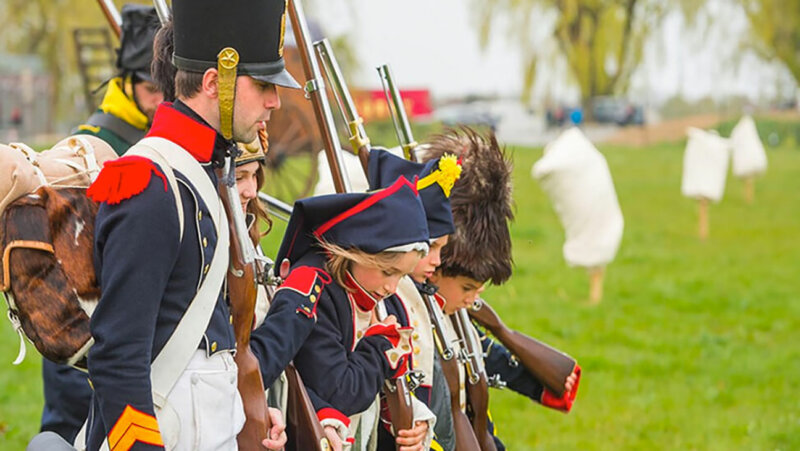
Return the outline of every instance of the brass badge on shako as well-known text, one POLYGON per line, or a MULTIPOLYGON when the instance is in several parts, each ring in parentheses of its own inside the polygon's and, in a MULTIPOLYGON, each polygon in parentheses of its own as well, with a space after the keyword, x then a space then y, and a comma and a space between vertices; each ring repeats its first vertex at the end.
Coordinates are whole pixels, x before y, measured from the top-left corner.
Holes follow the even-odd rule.
POLYGON ((283 57, 284 49, 284 40, 286 21, 286 17, 288 6, 288 0, 285 0, 285 5, 283 14, 281 20, 280 38, 278 51, 279 57, 283 57))
POLYGON ((227 139, 232 139, 233 113, 234 95, 237 72, 237 68, 239 61, 239 54, 234 48, 226 47, 220 51, 217 56, 218 62, 217 66, 218 74, 218 91, 220 118, 220 133, 227 139))

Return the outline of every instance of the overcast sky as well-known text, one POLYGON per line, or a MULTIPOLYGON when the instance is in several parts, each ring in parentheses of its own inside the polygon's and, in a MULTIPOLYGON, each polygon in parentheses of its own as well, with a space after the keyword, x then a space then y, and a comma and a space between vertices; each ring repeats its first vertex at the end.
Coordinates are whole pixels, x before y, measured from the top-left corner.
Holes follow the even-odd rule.
MULTIPOLYGON (((520 92, 521 60, 515 46, 507 40, 502 26, 495 27, 489 47, 483 51, 479 45, 473 17, 467 0, 406 0, 402 2, 383 0, 349 0, 347 7, 342 0, 319 1, 315 3, 327 34, 331 36, 348 34, 363 67, 350 85, 377 88, 381 86, 374 67, 383 63, 390 63, 399 86, 409 88, 429 88, 437 98, 460 96, 472 93, 514 96, 520 92)), ((660 32, 647 45, 646 60, 632 81, 632 93, 642 101, 659 102, 680 92, 693 99, 709 95, 719 97, 737 94, 770 96, 794 83, 784 68, 761 61, 751 54, 739 51, 738 40, 747 30, 747 20, 742 11, 723 0, 712 0, 708 14, 715 19, 707 34, 690 33, 679 14, 673 14, 666 19, 660 32)), ((577 92, 566 83, 566 68, 557 64, 540 70, 535 94, 540 99, 547 95, 569 101, 576 98, 577 92)))

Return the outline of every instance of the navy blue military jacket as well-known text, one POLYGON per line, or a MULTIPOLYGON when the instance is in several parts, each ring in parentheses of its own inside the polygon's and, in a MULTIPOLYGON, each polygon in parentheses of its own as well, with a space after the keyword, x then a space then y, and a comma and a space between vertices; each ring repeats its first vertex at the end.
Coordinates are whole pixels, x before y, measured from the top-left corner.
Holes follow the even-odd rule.
MULTIPOLYGON (((350 416, 363 411, 369 407, 381 389, 384 380, 392 376, 398 371, 398 367, 393 368, 385 353, 394 346, 389 339, 380 334, 372 335, 369 329, 360 337, 356 336, 355 315, 347 291, 336 283, 330 283, 321 290, 316 307, 317 323, 295 357, 294 362, 310 394, 321 421, 329 417, 342 420, 341 415, 350 416)), ((314 252, 303 257, 295 266, 306 266, 324 269, 324 257, 314 252)), ((356 291, 351 294, 356 302, 363 306, 362 313, 374 307, 361 302, 364 293, 356 291)))
MULTIPOLYGON (((184 209, 184 227, 181 241, 175 200, 161 168, 146 159, 130 156, 107 163, 88 195, 102 202, 97 215, 94 253, 96 274, 102 290, 101 299, 91 319, 91 329, 95 342, 88 355, 89 376, 94 389, 87 445, 92 450, 98 449, 107 436, 112 449, 159 449, 161 440, 155 419, 150 379, 150 365, 167 341, 194 296, 209 267, 218 237, 207 208, 194 188, 180 172, 175 172, 184 209)), ((157 112, 150 135, 163 137, 177 143, 202 163, 213 184, 217 182, 211 162, 212 156, 224 153, 227 143, 186 106, 162 104, 157 112)), ((221 290, 206 333, 197 346, 211 354, 235 349, 235 341, 228 307, 221 290)))

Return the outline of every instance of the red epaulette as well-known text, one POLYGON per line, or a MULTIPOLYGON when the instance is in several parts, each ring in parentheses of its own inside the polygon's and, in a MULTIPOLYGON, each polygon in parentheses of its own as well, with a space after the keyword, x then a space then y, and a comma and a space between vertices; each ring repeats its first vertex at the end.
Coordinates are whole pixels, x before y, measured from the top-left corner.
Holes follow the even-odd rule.
POLYGON ((153 173, 162 179, 165 191, 167 191, 168 182, 165 176, 151 160, 140 156, 126 156, 105 163, 103 168, 97 178, 87 190, 87 196, 96 202, 104 202, 113 205, 130 198, 143 192, 149 184, 153 173))
POLYGON ((319 268, 308 266, 300 266, 293 269, 283 283, 276 292, 285 289, 291 290, 301 295, 304 299, 296 311, 310 318, 315 317, 316 311, 317 301, 322 290, 325 285, 331 282, 331 277, 323 270, 319 268))

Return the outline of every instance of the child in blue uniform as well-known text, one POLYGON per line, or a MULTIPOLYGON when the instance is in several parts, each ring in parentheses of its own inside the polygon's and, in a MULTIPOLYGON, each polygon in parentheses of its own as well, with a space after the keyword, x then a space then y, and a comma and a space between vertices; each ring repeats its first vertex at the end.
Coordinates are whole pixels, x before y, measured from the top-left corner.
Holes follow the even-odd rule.
MULTIPOLYGON (((418 179, 417 184, 425 210, 429 233, 430 250, 427 256, 421 259, 413 271, 402 282, 396 295, 385 301, 389 312, 397 316, 400 323, 414 328, 412 339, 413 350, 412 369, 421 375, 421 380, 414 392, 415 396, 427 405, 436 416, 433 449, 454 449, 455 445, 450 407, 449 392, 438 361, 431 324, 429 309, 422 297, 428 291, 427 278, 432 276, 441 262, 441 250, 447 244, 449 237, 455 230, 449 200, 451 190, 461 174, 461 166, 454 155, 445 155, 422 164, 405 160, 382 149, 373 149, 370 154, 367 178, 371 189, 377 189, 399 176, 418 179)), ((380 428, 379 449, 394 450, 394 441, 387 428, 380 428)))
MULTIPOLYGON (((451 153, 458 155, 463 163, 463 175, 453 188, 451 202, 455 231, 442 251, 441 265, 429 279, 438 289, 437 296, 443 304, 444 313, 452 315, 461 309, 470 307, 483 292, 487 283, 502 284, 512 276, 511 242, 508 224, 513 218, 511 203, 511 166, 493 135, 486 137, 468 129, 437 136, 429 144, 426 158, 435 158, 451 153)), ((510 352, 479 329, 473 328, 469 332, 478 335, 481 342, 487 376, 495 384, 501 384, 545 406, 568 412, 577 391, 580 367, 564 381, 565 394, 558 398, 548 391, 539 380, 513 357, 510 352)), ((504 449, 502 442, 493 435, 497 449, 504 449)), ((494 429, 490 421, 490 433, 494 429)))
MULTIPOLYGON (((340 439, 348 446, 361 419, 359 415, 375 401, 385 379, 405 373, 410 352, 409 329, 400 327, 393 316, 379 320, 374 312, 378 302, 395 291, 398 281, 413 269, 428 248, 425 215, 414 185, 403 177, 387 188, 370 194, 360 193, 328 195, 297 201, 277 259, 280 267, 284 258, 291 263, 291 272, 276 293, 264 324, 253 332, 251 343, 258 354, 268 354, 277 347, 299 348, 294 361, 318 410, 318 416, 336 447, 340 439), (306 337, 295 334, 270 338, 275 329, 269 325, 288 313, 315 318, 316 324, 306 337)), ((427 435, 427 422, 415 426, 412 442, 422 442, 427 435)), ((281 368, 270 366, 261 361, 265 382, 281 368)))

